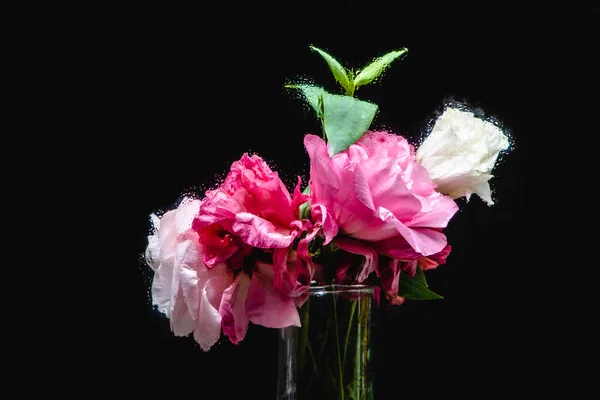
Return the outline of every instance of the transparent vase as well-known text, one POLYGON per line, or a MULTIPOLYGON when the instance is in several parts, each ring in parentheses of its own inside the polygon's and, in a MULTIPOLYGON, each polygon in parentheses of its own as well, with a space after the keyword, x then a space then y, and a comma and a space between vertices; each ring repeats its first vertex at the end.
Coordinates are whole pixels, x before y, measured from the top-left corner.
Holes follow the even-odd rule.
POLYGON ((302 327, 290 327, 279 330, 279 362, 277 396, 277 400, 373 400, 373 386, 371 352, 371 318, 374 301, 374 290, 372 286, 364 285, 334 285, 318 286, 312 285, 306 303, 299 309, 302 327))

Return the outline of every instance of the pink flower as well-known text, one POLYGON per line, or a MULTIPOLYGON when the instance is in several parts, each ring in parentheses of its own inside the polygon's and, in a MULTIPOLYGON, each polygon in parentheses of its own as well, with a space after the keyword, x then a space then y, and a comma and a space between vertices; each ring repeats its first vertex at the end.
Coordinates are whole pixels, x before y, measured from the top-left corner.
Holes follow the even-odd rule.
POLYGON ((204 351, 208 351, 220 338, 221 328, 233 344, 238 344, 245 336, 250 321, 267 327, 280 328, 300 324, 295 299, 273 289, 274 271, 273 266, 263 263, 257 263, 251 272, 239 270, 235 271, 224 263, 214 264, 211 269, 201 260, 202 246, 198 233, 192 229, 192 223, 202 206, 201 201, 185 198, 177 208, 166 213, 160 218, 155 215, 151 216, 155 231, 148 239, 148 245, 146 251, 146 260, 155 273, 152 286, 153 304, 169 318, 172 330, 176 336, 186 336, 191 333, 204 351))
POLYGON ((234 273, 235 279, 225 291, 219 309, 222 320, 223 331, 233 343, 238 343, 244 338, 249 321, 267 327, 279 328, 300 324, 296 307, 302 303, 306 296, 313 272, 308 251, 308 242, 321 231, 330 239, 337 232, 329 219, 315 211, 315 224, 299 220, 299 206, 309 198, 300 191, 300 178, 292 198, 277 173, 272 171, 260 157, 244 154, 239 161, 234 162, 223 184, 218 188, 207 192, 192 226, 198 234, 202 260, 210 268, 224 262, 234 273), (297 250, 292 250, 292 243, 304 230, 308 234, 299 241, 297 250))
POLYGON ((291 223, 298 218, 298 207, 303 200, 301 192, 297 190, 293 199, 276 173, 272 171, 260 157, 244 154, 240 160, 233 163, 230 171, 223 184, 218 188, 207 192, 193 227, 198 232, 202 245, 202 258, 209 268, 221 262, 227 262, 230 267, 239 268, 244 257, 251 251, 252 247, 262 249, 283 249, 289 247, 298 234, 298 228, 291 223))
POLYGON ((151 216, 155 231, 148 239, 148 245, 146 249, 146 260, 155 273, 152 285, 152 299, 157 308, 169 318, 172 331, 178 336, 186 336, 191 333, 204 351, 208 350, 220 337, 222 319, 219 310, 224 291, 232 282, 233 274, 223 263, 215 265, 211 270, 202 262, 200 255, 201 249, 197 233, 191 229, 192 222, 201 206, 201 201, 185 198, 176 209, 168 211, 160 218, 155 215, 151 216))
POLYGON ((316 135, 306 135, 304 143, 310 158, 310 176, 311 204, 324 206, 343 234, 368 242, 380 253, 388 255, 396 259, 410 260, 438 253, 446 246, 446 237, 441 231, 459 208, 450 197, 438 193, 426 169, 416 162, 413 147, 401 136, 384 132, 369 132, 345 151, 330 157, 325 142, 316 135))
POLYGON ((250 322, 269 328, 282 328, 290 326, 300 326, 300 319, 294 299, 273 288, 274 271, 273 266, 262 262, 257 262, 255 268, 251 274, 244 271, 240 272, 231 285, 224 291, 222 300, 218 311, 222 317, 222 325, 223 331, 229 338, 232 343, 237 344, 244 339, 250 322))

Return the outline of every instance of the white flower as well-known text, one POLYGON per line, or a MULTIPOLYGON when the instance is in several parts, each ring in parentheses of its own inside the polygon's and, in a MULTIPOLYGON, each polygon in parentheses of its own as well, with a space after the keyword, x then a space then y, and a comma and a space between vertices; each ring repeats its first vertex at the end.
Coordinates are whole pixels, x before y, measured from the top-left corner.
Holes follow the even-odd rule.
POLYGON ((491 123, 475 117, 473 113, 453 108, 447 108, 441 116, 437 119, 431 132, 416 152, 417 161, 427 169, 433 181, 438 185, 437 190, 454 198, 465 197, 469 200, 471 194, 475 193, 489 205, 493 204, 490 188, 488 182, 492 177, 491 172, 501 151, 509 148, 509 141, 507 136, 503 134, 502 130, 491 123))

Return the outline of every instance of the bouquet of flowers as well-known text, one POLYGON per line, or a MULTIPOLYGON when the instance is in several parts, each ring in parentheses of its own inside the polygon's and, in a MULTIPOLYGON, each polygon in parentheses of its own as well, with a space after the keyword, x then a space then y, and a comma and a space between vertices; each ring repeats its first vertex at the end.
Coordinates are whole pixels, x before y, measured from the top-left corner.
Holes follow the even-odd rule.
POLYGON ((154 305, 169 318, 172 331, 177 336, 192 335, 203 350, 208 351, 223 334, 235 345, 243 340, 250 322, 270 328, 283 328, 302 325, 298 310, 306 301, 311 285, 367 283, 377 288, 380 298, 393 305, 400 305, 407 299, 434 299, 440 297, 427 286, 423 272, 444 264, 451 250, 443 230, 459 208, 455 199, 476 194, 489 205, 493 204, 489 181, 499 153, 509 147, 509 139, 496 124, 480 118, 466 108, 447 106, 418 148, 396 133, 370 128, 378 109, 377 105, 357 98, 356 93, 363 86, 379 80, 389 64, 407 54, 407 49, 393 51, 378 58, 359 71, 348 69, 325 51, 312 47, 326 62, 342 90, 341 94, 330 93, 317 85, 301 83, 287 85, 290 90, 297 91, 314 111, 323 128, 319 135, 307 134, 303 141, 311 165, 308 183, 299 179, 291 192, 261 156, 246 154, 232 164, 226 177, 220 185, 197 195, 187 195, 174 209, 151 215, 152 231, 149 236, 145 259, 155 273, 151 291, 154 305))

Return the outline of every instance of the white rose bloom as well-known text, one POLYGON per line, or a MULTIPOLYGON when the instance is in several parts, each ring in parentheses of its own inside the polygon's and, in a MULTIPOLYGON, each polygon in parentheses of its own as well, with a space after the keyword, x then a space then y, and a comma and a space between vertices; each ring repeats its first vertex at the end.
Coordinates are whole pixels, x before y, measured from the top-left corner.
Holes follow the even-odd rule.
POLYGON ((473 113, 453 108, 447 108, 441 116, 437 119, 431 132, 418 149, 416 153, 417 161, 427 169, 432 179, 438 186, 437 190, 454 198, 466 197, 467 201, 474 192, 489 205, 494 204, 488 182, 492 177, 491 172, 501 151, 509 148, 509 141, 500 128, 491 123, 475 117, 473 113))

